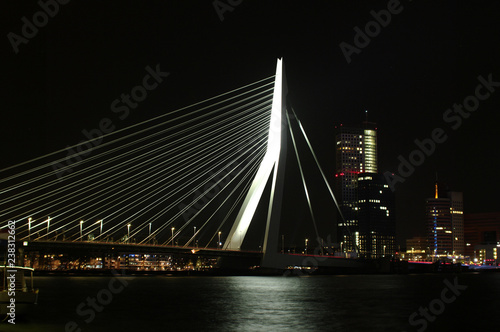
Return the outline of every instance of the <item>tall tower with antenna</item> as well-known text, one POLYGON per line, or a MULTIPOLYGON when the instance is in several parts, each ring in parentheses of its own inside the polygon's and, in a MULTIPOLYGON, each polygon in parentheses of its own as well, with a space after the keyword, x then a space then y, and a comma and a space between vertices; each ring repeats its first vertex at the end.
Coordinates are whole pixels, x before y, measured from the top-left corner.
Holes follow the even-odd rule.
POLYGON ((431 254, 434 259, 441 259, 459 256, 464 254, 464 244, 463 205, 463 196, 462 192, 444 191, 443 186, 439 186, 436 172, 436 180, 434 186, 434 197, 426 199, 427 240, 431 254))
MULTIPOLYGON (((358 175, 361 173, 378 173, 377 146, 377 131, 376 124, 364 120, 361 125, 355 126, 336 126, 336 144, 335 148, 336 152, 336 171, 335 175, 336 191, 346 223, 354 234, 354 240, 352 240, 343 224, 339 223, 337 229, 337 237, 339 242, 343 243, 343 251, 350 251, 354 249, 354 244, 359 245, 358 201, 358 175)), ((365 119, 368 120, 368 111, 365 109, 365 119)))

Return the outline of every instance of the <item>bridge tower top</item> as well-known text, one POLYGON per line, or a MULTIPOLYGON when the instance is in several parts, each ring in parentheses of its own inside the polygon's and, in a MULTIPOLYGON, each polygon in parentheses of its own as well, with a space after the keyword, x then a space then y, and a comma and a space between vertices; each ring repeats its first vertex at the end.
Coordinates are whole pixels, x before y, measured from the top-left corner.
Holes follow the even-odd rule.
POLYGON ((244 239, 262 196, 267 183, 271 178, 272 182, 263 248, 264 254, 264 262, 270 259, 277 249, 283 191, 286 154, 287 129, 286 124, 286 103, 287 87, 284 69, 283 60, 278 58, 277 62, 268 139, 267 150, 240 209, 235 222, 229 233, 223 249, 240 250, 244 239))

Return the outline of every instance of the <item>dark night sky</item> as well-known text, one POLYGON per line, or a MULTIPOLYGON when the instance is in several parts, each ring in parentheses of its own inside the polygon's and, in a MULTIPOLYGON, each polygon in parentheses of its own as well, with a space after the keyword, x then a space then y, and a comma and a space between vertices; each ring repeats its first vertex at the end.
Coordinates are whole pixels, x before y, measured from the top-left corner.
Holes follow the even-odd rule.
POLYGON ((373 19, 369 12, 387 8, 387 1, 244 1, 231 12, 224 13, 225 21, 220 21, 210 1, 73 1, 59 7, 59 11, 28 43, 19 45, 19 53, 15 54, 7 37, 8 32, 21 33, 23 15, 30 19, 40 8, 36 1, 8 0, 1 3, 2 41, 2 74, 1 169, 78 142, 83 128, 95 128, 100 119, 110 115, 110 105, 113 100, 139 83, 145 74, 144 67, 157 65, 171 74, 126 120, 116 125, 124 127, 274 74, 276 57, 284 57, 291 101, 310 136, 325 170, 334 171, 334 125, 340 123, 361 123, 368 108, 370 120, 378 123, 380 171, 397 171, 399 154, 406 157, 415 149, 414 140, 428 138, 434 128, 444 128, 449 138, 403 183, 397 185, 397 217, 398 235, 402 239, 423 233, 423 201, 432 194, 435 174, 453 190, 464 192, 465 212, 497 211, 499 179, 495 174, 499 159, 497 130, 500 90, 495 92, 455 131, 443 121, 443 112, 473 93, 478 83, 476 76, 492 74, 494 81, 500 81, 500 3, 493 1, 402 1, 403 12, 392 16, 391 21, 348 65, 339 46, 342 41, 353 44, 355 26, 362 28, 373 19))

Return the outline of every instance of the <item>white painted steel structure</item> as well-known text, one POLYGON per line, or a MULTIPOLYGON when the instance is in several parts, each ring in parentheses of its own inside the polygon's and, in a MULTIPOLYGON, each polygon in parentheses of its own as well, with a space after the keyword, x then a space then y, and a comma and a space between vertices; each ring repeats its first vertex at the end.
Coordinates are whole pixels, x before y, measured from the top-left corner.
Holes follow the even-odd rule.
POLYGON ((287 88, 282 59, 278 59, 276 71, 272 105, 268 140, 266 153, 240 209, 235 221, 225 241, 223 248, 233 250, 240 250, 244 239, 254 215, 267 183, 272 174, 272 184, 267 222, 263 250, 265 254, 267 249, 271 246, 271 252, 274 252, 274 246, 277 242, 281 204, 282 198, 284 165, 286 154, 286 110, 286 98, 287 88), (278 173, 278 168, 283 170, 278 173))

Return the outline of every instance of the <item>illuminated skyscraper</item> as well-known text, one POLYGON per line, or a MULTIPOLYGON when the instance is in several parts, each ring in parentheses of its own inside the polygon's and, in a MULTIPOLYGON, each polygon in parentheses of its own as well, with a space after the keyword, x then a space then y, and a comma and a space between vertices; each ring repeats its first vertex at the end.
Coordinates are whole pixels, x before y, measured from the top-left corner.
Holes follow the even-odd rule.
POLYGON ((430 198, 426 200, 426 203, 427 237, 431 254, 435 257, 446 256, 452 253, 452 227, 450 209, 450 200, 447 198, 430 198))
POLYGON ((454 255, 464 255, 465 253, 464 223, 464 218, 463 193, 461 192, 449 192, 448 196, 450 199, 450 210, 452 225, 452 237, 453 235, 452 244, 453 244, 452 249, 454 255))
POLYGON ((359 241, 358 246, 361 254, 367 257, 372 258, 389 257, 395 254, 396 250, 395 237, 395 205, 394 194, 387 184, 385 178, 382 174, 372 173, 360 173, 358 176, 358 200, 357 215, 359 226, 359 241))
POLYGON ((464 232, 463 209, 463 194, 460 192, 449 192, 445 195, 439 192, 437 182, 435 192, 434 198, 427 198, 426 203, 427 238, 431 254, 435 257, 457 256, 464 254, 464 232))
POLYGON ((352 233, 352 238, 340 219, 337 230, 338 237, 338 241, 343 243, 343 250, 350 251, 354 249, 354 241, 359 245, 359 228, 357 216, 358 204, 357 190, 358 174, 363 173, 377 173, 377 131, 374 123, 365 122, 359 127, 345 127, 341 125, 336 128, 336 187, 336 197, 338 198, 341 209, 347 225, 352 233))

